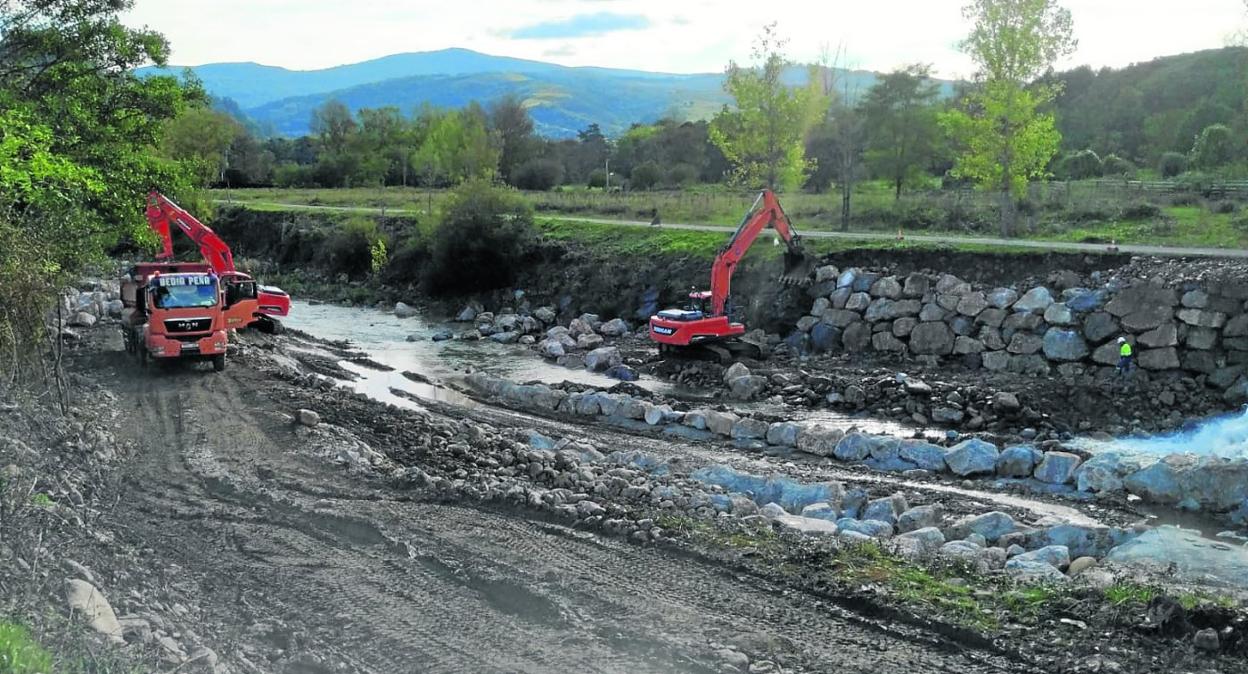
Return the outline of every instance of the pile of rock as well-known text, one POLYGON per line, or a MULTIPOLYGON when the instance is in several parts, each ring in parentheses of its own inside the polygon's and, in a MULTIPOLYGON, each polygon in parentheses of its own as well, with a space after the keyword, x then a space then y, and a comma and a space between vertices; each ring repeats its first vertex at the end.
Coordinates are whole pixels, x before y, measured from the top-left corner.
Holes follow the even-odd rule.
POLYGON ((1135 347, 1139 367, 1147 371, 1183 371, 1224 392, 1229 403, 1248 403, 1248 283, 1209 282, 1168 288, 1139 279, 1078 286, 1080 279, 1056 274, 1052 288, 1042 285, 1029 288, 979 288, 950 274, 932 275, 916 272, 904 278, 855 268, 842 270, 829 266, 817 270, 813 304, 786 342, 794 349, 816 352, 878 352, 933 357, 958 357, 984 369, 1046 375, 1055 371, 1067 377, 1110 373, 1118 358, 1117 337, 1126 337, 1135 347))
POLYGON ((1114 548, 1133 539, 1137 531, 1099 525, 1071 523, 1054 518, 1046 518, 1029 527, 1018 523, 1008 513, 997 511, 949 519, 940 504, 911 507, 902 493, 871 499, 863 489, 847 489, 838 481, 804 484, 780 476, 764 477, 742 473, 720 464, 693 471, 691 477, 726 491, 726 496, 712 495, 714 508, 740 516, 762 515, 778 527, 811 536, 833 536, 850 543, 873 541, 905 556, 966 562, 983 572, 1001 571, 1024 580, 1052 582, 1083 574, 1114 548))
MULTIPOLYGON (((86 279, 80 283, 78 287, 64 289, 61 294, 61 319, 65 325, 74 328, 90 328, 101 320, 120 318, 124 307, 120 297, 120 286, 118 281, 109 281, 98 279, 86 279)), ((57 317, 54 313, 49 316, 49 325, 57 325, 57 317)))
POLYGON ((940 474, 989 479, 1042 492, 1130 493, 1148 502, 1179 504, 1188 509, 1221 512, 1239 509, 1248 517, 1248 460, 1174 456, 1161 459, 1105 453, 1088 459, 1053 442, 1002 447, 978 438, 966 439, 947 447, 924 440, 851 432, 808 421, 766 421, 750 415, 710 409, 679 409, 673 405, 600 390, 570 392, 542 384, 518 384, 477 371, 467 378, 468 386, 513 407, 532 411, 598 418, 612 424, 687 438, 729 440, 739 448, 757 451, 773 447, 791 448, 803 453, 909 475, 940 474))

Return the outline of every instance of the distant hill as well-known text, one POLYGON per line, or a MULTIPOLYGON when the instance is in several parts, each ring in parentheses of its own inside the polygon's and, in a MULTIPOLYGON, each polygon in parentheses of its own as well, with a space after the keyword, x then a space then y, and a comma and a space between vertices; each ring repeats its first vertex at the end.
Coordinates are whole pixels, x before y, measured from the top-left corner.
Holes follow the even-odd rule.
MULTIPOLYGON (((707 117, 729 100, 722 90, 722 73, 686 75, 591 67, 569 67, 537 61, 488 55, 464 49, 402 54, 322 70, 298 71, 252 63, 216 63, 191 68, 214 97, 233 100, 258 127, 286 136, 307 134, 312 110, 328 99, 338 99, 353 109, 394 105, 407 114, 426 103, 441 107, 460 107, 474 100, 484 104, 508 93, 524 98, 541 134, 555 138, 570 137, 591 123, 598 123, 607 134, 620 134, 635 122, 649 122, 673 113, 690 120, 707 117)), ((864 91, 876 82, 875 72, 841 71, 851 90, 864 91)), ((171 66, 167 69, 143 68, 139 74, 181 72, 182 66, 171 66)), ((803 70, 795 68, 788 79, 798 83, 806 76, 803 70)), ((953 89, 949 83, 943 83, 947 93, 953 89)))
POLYGON ((1056 103, 1058 123, 1066 150, 1090 148, 1103 155, 1114 153, 1137 162, 1154 163, 1161 153, 1169 151, 1186 152, 1191 149, 1195 136, 1206 126, 1216 123, 1228 124, 1242 132, 1248 129, 1245 113, 1245 93, 1248 83, 1248 48, 1229 47, 1164 57, 1118 69, 1077 68, 1057 75, 1064 88, 1056 103))

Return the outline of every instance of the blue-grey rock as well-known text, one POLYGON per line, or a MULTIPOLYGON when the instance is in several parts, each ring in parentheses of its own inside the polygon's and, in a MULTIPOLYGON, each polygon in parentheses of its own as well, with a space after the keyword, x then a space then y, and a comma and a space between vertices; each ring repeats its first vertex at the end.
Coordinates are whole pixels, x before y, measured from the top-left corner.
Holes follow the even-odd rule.
POLYGON ((1064 484, 1072 480, 1075 472, 1081 461, 1081 457, 1071 453, 1056 451, 1051 451, 1044 454, 1044 458, 1035 469, 1034 475, 1037 480, 1052 484, 1064 484))
POLYGON ((1040 461, 1043 454, 1030 445, 1015 445, 1007 448, 1000 454, 996 463, 996 472, 998 476, 1016 478, 1025 478, 1031 476, 1036 464, 1040 461))
POLYGON ((1215 544, 1194 531, 1170 526, 1162 526, 1143 533, 1109 551, 1106 560, 1119 564, 1140 566, 1188 581, 1197 581, 1203 584, 1213 583, 1238 588, 1248 586, 1248 549, 1240 545, 1215 544))
POLYGON ((863 509, 861 515, 861 519, 885 521, 891 524, 896 522, 899 515, 905 512, 909 507, 903 495, 899 493, 869 501, 863 509))
POLYGON ((1176 503, 1183 498, 1183 491, 1178 474, 1180 470, 1195 463, 1195 457, 1182 455, 1171 455, 1148 466, 1132 473, 1125 478, 1124 484, 1128 491, 1139 496, 1149 502, 1167 504, 1176 503))
POLYGON ((1033 561, 1041 561, 1059 569, 1063 569, 1069 566, 1071 561, 1070 551, 1066 546, 1060 545, 1049 545, 1038 549, 1015 556, 1013 559, 1020 562, 1033 561))
POLYGON ((838 459, 844 461, 863 461, 870 455, 872 449, 879 441, 877 437, 855 432, 847 434, 837 444, 833 454, 838 459))
POLYGON ((804 506, 801 510, 801 516, 826 520, 834 522, 840 518, 836 508, 827 502, 819 502, 804 506))
POLYGON ((870 497, 864 489, 859 488, 855 488, 845 491, 841 500, 841 509, 843 517, 854 518, 858 518, 870 497))
POLYGON ((889 523, 881 520, 867 519, 860 520, 843 518, 836 521, 837 528, 843 531, 850 531, 860 533, 875 539, 885 540, 892 537, 893 533, 893 526, 889 523))
POLYGON ((766 433, 766 439, 769 445, 796 447, 798 435, 802 429, 801 425, 791 422, 777 422, 770 425, 766 433))
POLYGON ((950 470, 960 476, 966 476, 980 474, 989 474, 994 472, 999 452, 996 446, 985 441, 973 438, 964 441, 951 448, 945 455, 945 461, 950 470))
POLYGON ((1089 354, 1088 345, 1078 331, 1052 327, 1045 334, 1043 340, 1043 349, 1045 356, 1051 360, 1068 362, 1081 360, 1089 354))
POLYGON ((606 369, 605 376, 622 381, 629 382, 637 381, 639 377, 638 371, 630 366, 623 364, 619 364, 606 369))
POLYGON ((431 336, 431 340, 435 342, 448 341, 454 338, 453 332, 444 329, 436 332, 431 336))
POLYGON ((1036 560, 1026 561, 1016 557, 1007 561, 1005 567, 1007 574, 1023 582, 1038 583, 1064 583, 1069 579, 1057 568, 1045 562, 1036 560))
POLYGON ((944 534, 936 527, 926 527, 905 532, 895 537, 893 541, 896 550, 901 554, 913 557, 924 557, 936 554, 945 542, 944 534))
POLYGON ((939 524, 943 509, 939 504, 931 504, 908 509, 897 517, 896 524, 898 531, 904 533, 926 528, 934 527, 939 524))
POLYGON ((821 321, 812 328, 809 333, 809 340, 810 348, 817 353, 835 351, 840 348, 841 329, 829 323, 821 321))
POLYGON ((1135 535, 1125 529, 1100 525, 1060 524, 1055 526, 1029 531, 1024 536, 1024 547, 1035 549, 1050 546, 1064 546, 1073 557, 1087 556, 1102 557, 1112 548, 1131 539, 1135 535))
POLYGON ((955 335, 948 325, 943 322, 922 322, 911 331, 909 344, 911 352, 917 355, 947 355, 952 353, 955 335))
POLYGON ((1094 311, 1102 307, 1108 299, 1108 294, 1104 289, 1092 290, 1077 288, 1068 290, 1063 292, 1063 300, 1067 307, 1073 311, 1080 313, 1094 311))
POLYGON ((1011 307, 1017 300, 1019 296, 1017 292, 1010 288, 997 288, 987 294, 987 301, 993 307, 999 309, 1006 309, 1011 307))
POLYGON ((1041 286, 1032 289, 1023 294, 1011 307, 1016 312, 1020 312, 1041 314, 1055 301, 1047 288, 1041 286))
POLYGON ((842 271, 837 279, 837 288, 851 288, 860 272, 857 268, 850 268, 842 271))
POLYGON ((922 469, 935 472, 940 472, 945 470, 947 466, 945 459, 945 449, 931 443, 920 440, 906 440, 901 442, 900 451, 900 457, 922 469))
POLYGON ((1017 531, 1017 524, 1009 514, 998 511, 994 511, 978 515, 969 515, 962 518, 950 525, 946 532, 947 539, 962 539, 973 532, 981 535, 990 542, 995 541, 1002 536, 1017 531))

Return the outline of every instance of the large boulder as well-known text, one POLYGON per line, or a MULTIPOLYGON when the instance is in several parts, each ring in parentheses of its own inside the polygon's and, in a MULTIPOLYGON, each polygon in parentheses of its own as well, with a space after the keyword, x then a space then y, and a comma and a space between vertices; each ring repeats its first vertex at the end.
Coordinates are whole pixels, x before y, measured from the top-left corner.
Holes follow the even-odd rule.
POLYGON ((946 469, 944 448, 921 440, 905 440, 900 443, 899 458, 914 464, 922 469, 934 472, 940 472, 946 469))
MULTIPOLYGON (((865 322, 860 321, 851 324, 842 331, 841 339, 844 350, 850 353, 861 353, 866 351, 871 343, 872 329, 870 324, 865 322)), ((913 343, 913 332, 912 334, 912 345, 913 343)))
POLYGON ((394 309, 394 313, 397 318, 409 318, 417 315, 419 311, 403 302, 396 302, 394 309))
POLYGON ((613 318, 602 325, 600 331, 602 335, 613 337, 620 337, 629 333, 630 329, 627 323, 619 318, 613 318))
POLYGON ((1137 361, 1140 367, 1147 370, 1164 370, 1177 369, 1181 366, 1176 349, 1172 347, 1168 348, 1152 349, 1141 350, 1137 357, 1137 361))
POLYGON ((1000 309, 1005 309, 1009 308, 1017 301, 1019 296, 1017 292, 1010 288, 997 288, 987 294, 987 300, 991 306, 1000 309))
POLYGON ((820 322, 813 327, 809 334, 809 340, 810 348, 818 353, 823 352, 835 351, 841 347, 841 329, 826 322, 820 322))
MULTIPOLYGON (((1079 361, 1089 354, 1088 346, 1078 331, 1053 327, 1046 332, 1043 339, 1043 349, 1045 356, 1051 360, 1062 361, 1079 361)), ((1016 333, 1015 338, 1020 337, 1016 333)), ((1059 306, 1055 304, 1050 307, 1059 306)))
POLYGON ((903 534, 925 528, 936 527, 939 523, 943 513, 943 508, 938 503, 910 508, 899 515, 896 521, 897 530, 903 534))
POLYGON ((1229 320, 1223 327, 1222 333, 1224 337, 1248 337, 1248 313, 1236 316, 1236 317, 1229 320))
POLYGON ((911 557, 928 557, 937 553, 941 547, 946 542, 943 534, 937 527, 930 526, 905 532, 893 538, 892 543, 897 553, 911 557))
POLYGON ((844 461, 863 461, 870 455, 872 449, 879 441, 876 437, 860 433, 854 432, 845 435, 836 445, 833 454, 837 459, 844 461))
POLYGON ((1178 330, 1175 322, 1166 322, 1155 329, 1141 334, 1137 339, 1138 344, 1147 348, 1160 348, 1177 346, 1178 342, 1178 330))
POLYGON ((1223 327, 1228 319, 1225 313, 1192 308, 1185 308, 1178 311, 1177 315, 1180 320, 1189 325, 1198 327, 1219 329, 1223 327))
POLYGON ((1043 455, 1033 447, 1026 445, 1018 445, 1006 448, 999 456, 995 465, 997 475, 1012 478, 1026 478, 1031 476, 1036 465, 1043 455))
POLYGON ((1011 561, 1024 562, 1037 561, 1046 563, 1059 569, 1063 569, 1069 566, 1071 559, 1069 549, 1063 545, 1049 545, 1015 556, 1011 561))
POLYGON ((544 358, 554 360, 567 354, 563 344, 559 340, 555 339, 547 338, 538 343, 538 352, 544 358))
POLYGON ((602 346, 605 340, 599 335, 591 333, 585 333, 576 337, 576 348, 583 350, 593 350, 602 346))
POLYGON ((982 292, 972 292, 961 296, 956 309, 957 313, 970 317, 975 317, 988 307, 988 302, 985 296, 982 292))
POLYGON ((1188 329, 1184 338, 1184 344, 1188 349, 1203 350, 1211 350, 1217 345, 1218 339, 1218 331, 1207 328, 1192 327, 1188 329))
POLYGON ((1062 298, 1067 307, 1073 311, 1083 313, 1098 310, 1108 301, 1108 293, 1105 289, 1090 290, 1082 288, 1073 288, 1063 291, 1062 298))
POLYGON ((584 362, 587 369, 594 371, 604 371, 622 362, 622 356, 618 348, 614 347, 601 347, 591 351, 585 355, 584 362))
POLYGON ((1052 484, 1064 484, 1071 481, 1081 461, 1081 457, 1071 453, 1056 451, 1051 451, 1044 454, 1044 458, 1035 469, 1034 475, 1037 480, 1052 484))
POLYGON ((1006 562, 1005 567, 1006 573, 1016 580, 1027 583, 1051 584, 1067 582, 1068 578, 1058 569, 1052 565, 1042 561, 1034 560, 1027 561, 1014 558, 1006 562))
POLYGON ((938 294, 961 295, 972 291, 970 284, 951 274, 945 274, 939 275, 935 289, 938 294))
POLYGON ((1010 339, 1006 349, 1012 354, 1019 355, 1028 355, 1038 353, 1043 348, 1045 343, 1043 338, 1033 334, 1021 332, 1016 332, 1010 339))
POLYGON ((903 353, 906 349, 906 344, 901 341, 890 332, 877 332, 872 335, 872 346, 875 351, 880 352, 886 352, 903 353))
POLYGON ((949 326, 943 322, 922 322, 911 331, 910 338, 910 351, 917 355, 947 355, 953 352, 955 336, 949 326))
POLYGON ((901 297, 903 290, 901 283, 893 276, 887 276, 879 279, 871 286, 869 291, 872 296, 893 299, 897 299, 901 297))
POLYGON ((850 295, 846 303, 845 309, 853 311, 863 311, 870 306, 872 299, 868 293, 864 292, 857 292, 850 295))
POLYGON ((1075 322, 1074 315, 1070 308, 1065 303, 1053 303, 1044 312, 1043 316, 1046 323, 1057 326, 1067 326, 1071 325, 1075 322))
POLYGON ((976 515, 967 515, 956 521, 946 530, 946 537, 950 539, 963 539, 973 533, 983 536, 987 541, 992 542, 1007 534, 1017 531, 1018 527, 1013 518, 1008 513, 997 511, 976 515))
POLYGON ((913 272, 907 276, 903 289, 903 296, 909 298, 921 298, 929 293, 931 286, 931 280, 925 275, 918 272, 913 272))
POLYGON ((945 456, 946 463, 951 471, 960 476, 967 476, 979 474, 990 474, 994 472, 999 453, 996 445, 977 439, 970 439, 957 444, 948 451, 945 456))
POLYGON ((1106 311, 1116 317, 1121 318, 1134 314, 1158 308, 1165 308, 1170 309, 1178 305, 1178 298, 1175 290, 1146 284, 1141 284, 1120 291, 1105 307, 1106 311))
POLYGON ((121 643, 123 628, 108 600, 93 584, 80 579, 65 580, 64 587, 66 602, 72 613, 87 623, 93 630, 107 637, 114 642, 121 643))
POLYGON ((1023 294, 1017 301, 1013 303, 1012 308, 1015 312, 1042 314, 1048 307, 1054 303, 1054 299, 1047 288, 1041 286, 1032 289, 1023 294))
POLYGON ((729 385, 731 395, 734 399, 745 401, 752 400, 761 396, 767 389, 768 383, 765 377, 758 375, 747 375, 749 376, 739 377, 731 381, 729 385))

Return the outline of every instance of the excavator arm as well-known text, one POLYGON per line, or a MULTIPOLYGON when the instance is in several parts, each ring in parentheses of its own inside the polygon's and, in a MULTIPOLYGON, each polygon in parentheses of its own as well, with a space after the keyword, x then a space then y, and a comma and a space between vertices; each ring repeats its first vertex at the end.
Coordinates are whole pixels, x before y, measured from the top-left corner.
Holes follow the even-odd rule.
POLYGON ((800 243, 800 239, 772 190, 764 190, 759 195, 731 238, 718 254, 713 263, 711 284, 712 316, 725 314, 730 293, 731 279, 736 266, 765 228, 773 228, 786 245, 785 269, 780 281, 788 283, 801 283, 807 279, 813 262, 805 254, 800 243))
POLYGON ((157 255, 157 259, 167 259, 173 256, 171 229, 174 224, 185 233, 198 247, 213 271, 220 275, 236 271, 231 251, 227 244, 211 229, 158 191, 149 191, 146 215, 150 227, 162 240, 162 252, 157 255))

